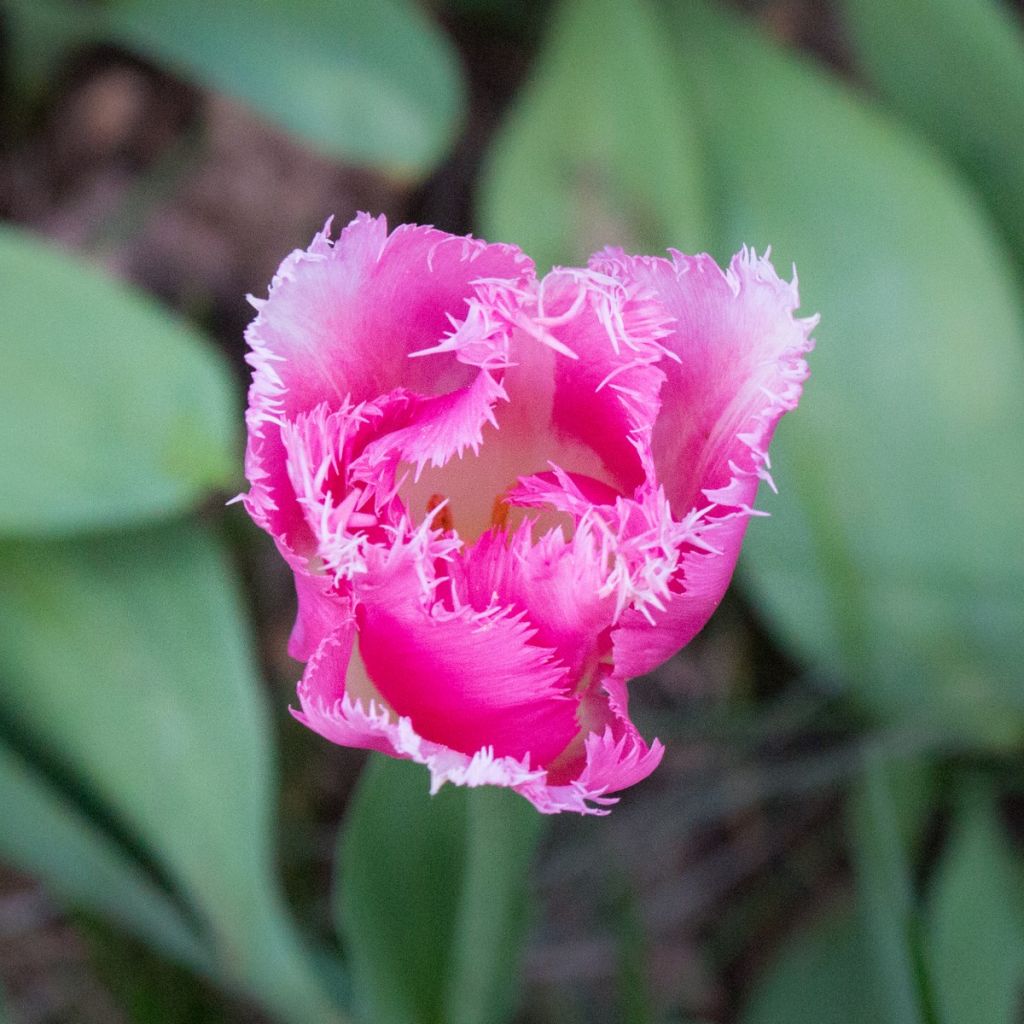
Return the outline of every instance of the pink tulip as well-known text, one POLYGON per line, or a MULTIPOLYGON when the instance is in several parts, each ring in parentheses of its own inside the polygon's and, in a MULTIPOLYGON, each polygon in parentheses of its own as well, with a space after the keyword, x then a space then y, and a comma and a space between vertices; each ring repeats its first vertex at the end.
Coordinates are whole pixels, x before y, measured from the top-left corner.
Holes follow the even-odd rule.
POLYGON ((634 257, 606 248, 582 268, 556 269, 538 281, 531 261, 518 249, 404 224, 388 235, 385 219, 360 215, 332 243, 329 223, 308 248, 285 258, 247 333, 254 375, 249 397, 246 507, 256 523, 269 532, 294 573, 299 611, 288 650, 306 663, 295 717, 334 743, 380 751, 427 765, 433 792, 444 783, 510 786, 544 812, 604 813, 614 794, 646 777, 662 759, 663 746, 643 740, 628 715, 627 681, 657 667, 698 633, 722 597, 734 568, 759 481, 769 480, 766 449, 779 417, 798 402, 815 319, 796 320, 797 285, 780 281, 768 260, 744 248, 724 273, 709 256, 634 257))

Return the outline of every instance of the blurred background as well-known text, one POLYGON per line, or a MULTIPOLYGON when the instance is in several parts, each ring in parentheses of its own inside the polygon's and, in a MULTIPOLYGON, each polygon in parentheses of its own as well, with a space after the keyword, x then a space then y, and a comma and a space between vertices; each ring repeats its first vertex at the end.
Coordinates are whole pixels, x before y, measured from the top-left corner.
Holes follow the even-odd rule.
POLYGON ((1024 1016, 1024 4, 1004 0, 461 0, 0 0, 0 933, 0 1020, 11 1024, 304 1023, 495 1024, 1015 1024, 1024 1016), (326 744, 287 715, 300 668, 284 651, 295 608, 289 573, 268 539, 228 499, 242 489, 243 330, 280 260, 334 215, 343 224, 359 209, 521 245, 542 266, 579 263, 604 243, 643 252, 708 250, 723 262, 743 243, 771 250, 781 273, 798 266, 804 314, 822 314, 806 397, 772 447, 778 495, 763 490, 735 585, 710 624, 684 652, 633 688, 637 724, 669 746, 663 766, 604 819, 542 819, 509 794, 444 792, 430 802, 423 771, 326 744))

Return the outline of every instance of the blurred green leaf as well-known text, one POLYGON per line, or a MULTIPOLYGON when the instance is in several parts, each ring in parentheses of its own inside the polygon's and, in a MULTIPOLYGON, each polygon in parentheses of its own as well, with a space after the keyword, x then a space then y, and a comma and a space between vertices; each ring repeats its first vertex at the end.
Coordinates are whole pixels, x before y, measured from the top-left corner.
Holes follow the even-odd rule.
POLYGON ((982 785, 966 789, 953 829, 936 870, 929 903, 928 934, 932 985, 936 995, 939 1024, 1013 1024, 1018 1020, 1024 988, 1024 894, 1020 862, 1010 849, 999 818, 995 792, 982 785))
POLYGON ((700 244, 705 234, 700 146, 687 97, 675 73, 675 61, 648 0, 564 0, 555 11, 536 70, 494 143, 481 193, 480 214, 484 235, 516 240, 544 269, 552 264, 579 265, 595 250, 612 243, 634 251, 652 251, 670 245, 700 244))
POLYGON ((190 505, 212 487, 229 485, 235 473, 236 412, 232 386, 223 364, 201 338, 138 293, 94 269, 19 231, 0 227, 0 303, 4 312, 0 332, 5 365, 0 376, 0 474, 4 481, 4 499, 0 504, 0 534, 27 535, 95 528, 170 515, 190 505))
POLYGON ((320 984, 285 915, 273 871, 272 844, 273 773, 266 710, 251 654, 252 647, 233 586, 233 574, 217 544, 206 532, 183 523, 156 530, 100 537, 88 542, 10 543, 0 547, 0 671, 6 683, 0 694, 0 710, 44 756, 63 766, 132 834, 164 870, 209 929, 209 944, 218 954, 210 970, 255 996, 283 1020, 316 1024, 338 1019, 321 994, 320 984))
POLYGON ((852 794, 850 810, 851 855, 858 882, 857 894, 864 932, 869 941, 867 954, 873 966, 882 1010, 878 1020, 898 1024, 922 1024, 929 1019, 924 984, 919 967, 918 923, 910 867, 888 766, 879 757, 868 754, 863 774, 852 794))
POLYGON ((616 988, 617 1020, 622 1024, 655 1024, 655 1015, 652 1006, 650 975, 650 946, 643 918, 643 909, 635 886, 624 873, 613 886, 616 890, 612 924, 616 937, 617 969, 616 988))
POLYGON ((1018 257, 1024 262, 1024 36, 1007 3, 1000 0, 902 0, 894 5, 883 0, 844 0, 845 14, 858 64, 889 104, 953 156, 987 200, 993 216, 1015 246, 1018 257))
POLYGON ((377 755, 369 760, 348 813, 340 847, 337 919, 349 953, 357 1001, 364 1017, 376 1024, 497 1024, 512 1013, 525 914, 528 868, 540 826, 538 813, 516 794, 446 787, 433 797, 428 794, 428 773, 422 766, 377 755))
POLYGON ((3 825, 0 829, 0 860, 40 879, 52 894, 72 905, 107 917, 144 939, 169 956, 198 970, 205 969, 207 956, 192 927, 172 901, 111 837, 85 817, 78 808, 12 751, 0 743, 0 805, 3 809, 3 825))
POLYGON ((458 796, 468 804, 465 865, 459 900, 445 1024, 501 1024, 513 1017, 519 993, 519 970, 528 917, 530 867, 546 819, 526 800, 509 790, 493 787, 458 791, 458 796))
POLYGON ((203 85, 236 97, 325 154, 376 166, 406 178, 423 174, 442 157, 453 139, 463 108, 463 86, 455 49, 415 2, 403 0, 220 0, 212 4, 202 0, 110 0, 106 13, 111 36, 119 42, 203 85))
POLYGON ((741 1024, 876 1024, 886 1019, 870 956, 869 944, 855 914, 848 912, 834 912, 792 936, 754 987, 740 1018, 741 1024))
POLYGON ((463 793, 448 786, 432 798, 427 791, 428 775, 422 766, 377 755, 368 760, 348 811, 337 861, 338 873, 336 918, 349 955, 356 998, 362 1017, 377 1024, 444 1022, 444 990, 450 972, 455 923, 454 912, 465 867, 466 806, 463 793))
POLYGON ((1018 535, 1024 503, 1024 372, 1024 332, 1008 263, 972 196, 927 150, 812 64, 781 51, 724 10, 689 0, 670 7, 680 63, 700 101, 721 218, 720 252, 732 252, 743 242, 773 247, 776 266, 799 265, 804 309, 823 313, 810 381, 799 411, 782 423, 772 456, 782 494, 760 501, 774 516, 749 528, 745 566, 759 598, 784 637, 826 673, 855 678, 859 695, 884 712, 907 716, 921 729, 937 726, 993 741, 1015 741, 1024 727, 1024 690, 1021 684, 1024 548, 1018 535))

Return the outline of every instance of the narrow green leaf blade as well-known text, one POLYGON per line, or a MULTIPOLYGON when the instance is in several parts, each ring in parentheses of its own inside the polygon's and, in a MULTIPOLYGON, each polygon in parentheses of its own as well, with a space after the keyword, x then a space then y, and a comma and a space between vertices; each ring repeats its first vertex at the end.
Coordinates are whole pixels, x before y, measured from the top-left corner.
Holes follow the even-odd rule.
POLYGON ((544 268, 554 264, 581 265, 592 252, 611 243, 635 251, 656 251, 667 246, 702 246, 705 233, 701 161, 696 127, 657 20, 647 0, 563 0, 555 10, 535 72, 493 145, 483 185, 479 217, 485 236, 516 241, 544 268))
POLYGON ((844 0, 844 12, 858 65, 891 106, 954 158, 985 198, 996 221, 1014 245, 1019 259, 1024 263, 1024 33, 1005 0, 902 0, 897 5, 878 0, 844 0))
POLYGON ((877 757, 868 755, 862 777, 852 793, 850 811, 851 855, 857 877, 859 910, 865 934, 869 940, 869 956, 883 1008, 880 1020, 896 1024, 924 1024, 928 1020, 923 982, 920 978, 917 917, 906 847, 887 766, 877 757))
POLYGON ((528 921, 529 876, 535 850, 546 820, 527 801, 511 791, 492 787, 484 787, 464 793, 468 808, 465 873, 462 884, 445 1021, 449 1024, 501 1024, 511 1018, 518 1000, 520 959, 528 921))
POLYGON ((172 515, 189 506, 212 487, 229 486, 235 476, 237 415, 231 381, 222 363, 200 337, 132 289, 18 230, 0 227, 0 347, 5 355, 0 381, 0 476, 4 481, 4 499, 0 504, 0 535, 40 535, 120 525, 172 515))
POLYGON ((463 88, 459 65, 452 45, 413 1, 400 0, 220 0, 214 5, 203 0, 110 0, 107 17, 110 32, 117 41, 208 87, 238 98, 325 154, 372 165, 405 177, 423 175, 447 151, 463 111, 463 88))
POLYGON ((350 957, 357 1003, 364 1018, 378 1024, 502 1024, 511 1018, 518 993, 519 961, 527 921, 529 868, 543 819, 521 796, 489 787, 476 790, 446 786, 431 798, 424 767, 374 754, 366 766, 343 829, 339 851, 336 918, 350 957))
POLYGON ((0 860, 40 879, 53 895, 73 905, 112 919, 178 961, 199 970, 205 969, 208 956, 193 928, 169 898, 123 849, 6 746, 0 743, 0 805, 3 809, 3 822, 0 831, 0 860))
POLYGON ((804 309, 823 313, 810 381, 799 411, 782 424, 772 450, 781 495, 760 501, 773 518, 750 526, 745 561, 747 575, 782 635, 827 673, 856 680, 857 692, 877 709, 997 742, 1015 741, 1024 727, 1024 697, 1017 670, 1023 656, 1024 548, 1017 535, 1024 510, 1024 475, 1007 467, 1024 465, 1024 331, 1008 260, 969 192, 932 154, 813 65, 784 53, 723 9, 690 0, 670 7, 680 62, 701 105, 722 222, 721 252, 733 251, 743 242, 772 247, 777 266, 799 265, 804 309))
POLYGON ((368 761, 349 809, 339 848, 336 920, 348 952, 356 1001, 362 1017, 377 1024, 443 1024, 445 989, 451 969, 456 913, 465 867, 466 793, 448 786, 432 798, 428 792, 428 776, 424 767, 376 754, 368 761))
POLYGON ((1013 1024, 1017 1021, 1024 991, 1024 890, 1020 859, 1013 854, 1000 821, 994 792, 983 786, 967 789, 933 881, 928 916, 928 934, 932 985, 936 996, 939 1024, 1013 1024))
POLYGON ((322 993, 320 982, 285 917, 273 871, 271 833, 274 777, 265 704, 251 657, 251 644, 233 586, 233 574, 218 545, 207 532, 185 523, 160 529, 56 543, 9 543, 0 547, 0 671, 4 678, 0 711, 49 758, 65 766, 146 848, 209 925, 209 941, 217 956, 211 968, 231 984, 247 989, 284 1020, 319 1024, 337 1019, 322 993))

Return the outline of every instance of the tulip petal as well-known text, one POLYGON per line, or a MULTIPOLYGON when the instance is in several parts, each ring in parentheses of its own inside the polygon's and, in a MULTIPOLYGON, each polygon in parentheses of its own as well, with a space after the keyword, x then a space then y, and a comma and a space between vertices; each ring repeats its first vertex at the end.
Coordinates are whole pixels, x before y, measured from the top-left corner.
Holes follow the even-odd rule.
POLYGON ((467 604, 449 609, 430 597, 437 580, 422 581, 423 562, 411 546, 397 547, 381 558, 375 551, 370 569, 359 581, 357 615, 360 652, 371 680, 392 708, 412 721, 419 736, 468 754, 488 746, 499 756, 529 757, 532 764, 543 766, 558 755, 579 731, 570 675, 551 649, 533 643, 537 631, 507 604, 495 604, 481 612, 467 604))
POLYGON ((501 530, 489 531, 459 559, 458 591, 469 605, 481 612, 500 600, 526 619, 536 632, 531 642, 554 651, 572 679, 581 680, 598 658, 611 649, 607 633, 614 619, 614 597, 602 594, 606 574, 599 549, 582 533, 567 542, 558 528, 535 540, 528 520, 509 537, 501 530))
POLYGON ((651 671, 692 639, 717 607, 731 578, 760 481, 769 481, 767 449, 778 420, 798 402, 808 370, 804 356, 814 347, 809 335, 818 318, 798 319, 792 315, 799 303, 796 284, 780 281, 768 259, 744 248, 725 272, 710 257, 673 254, 673 260, 627 256, 610 249, 594 262, 608 272, 629 276, 653 290, 675 319, 672 332, 662 341, 678 358, 666 364, 662 406, 653 437, 654 465, 675 511, 697 510, 692 543, 682 545, 679 565, 664 608, 646 616, 629 609, 613 634, 616 671, 623 680, 651 671))
POLYGON ((722 271, 710 256, 672 253, 672 260, 625 256, 616 250, 607 250, 592 261, 592 265, 652 290, 674 321, 671 330, 660 343, 677 357, 662 363, 666 378, 652 444, 657 472, 673 507, 680 514, 707 501, 736 508, 750 508, 760 479, 767 479, 766 451, 774 429, 782 414, 797 405, 808 370, 804 357, 814 345, 808 337, 818 318, 799 320, 792 315, 799 303, 796 282, 782 282, 769 261, 746 248, 734 257, 728 270, 722 271))
POLYGON ((602 816, 618 799, 610 795, 641 781, 657 767, 665 750, 657 739, 649 747, 628 720, 624 690, 609 685, 608 707, 614 718, 603 731, 591 733, 584 741, 582 773, 573 781, 551 784, 546 770, 530 767, 530 759, 497 755, 490 745, 469 754, 425 738, 416 731, 410 716, 398 716, 381 702, 364 699, 346 691, 346 681, 352 679, 351 659, 355 629, 350 622, 325 639, 309 662, 297 691, 302 709, 291 711, 297 720, 329 740, 341 745, 378 751, 425 765, 431 773, 430 792, 435 793, 445 783, 470 786, 493 785, 512 788, 534 804, 541 813, 571 812, 602 816))
POLYGON ((385 219, 359 215, 334 243, 330 239, 330 221, 305 251, 294 251, 283 263, 246 336, 252 350, 249 360, 255 369, 251 403, 291 417, 327 400, 332 407, 369 400, 400 387, 425 395, 445 394, 466 385, 473 377, 472 368, 443 354, 410 360, 411 354, 437 346, 467 316, 470 300, 478 297, 477 279, 508 279, 513 284, 532 274, 532 263, 518 248, 449 235, 429 227, 401 225, 389 236, 385 219))
MULTIPOLYGON (((518 248, 449 235, 428 227, 402 225, 389 236, 385 219, 360 215, 332 243, 329 222, 306 250, 292 252, 275 275, 267 300, 253 300, 259 313, 245 334, 251 350, 247 358, 254 370, 249 399, 246 472, 252 486, 244 502, 253 519, 272 534, 291 565, 298 568, 316 547, 296 510, 296 496, 285 469, 286 452, 279 436, 281 423, 325 405, 329 411, 355 406, 402 389, 419 396, 434 397, 471 389, 480 370, 444 352, 415 359, 410 356, 439 345, 452 334, 469 334, 477 346, 507 348, 505 321, 480 315, 482 294, 493 297, 501 291, 495 280, 515 290, 532 276, 532 263, 518 248)), ((475 403, 482 420, 462 427, 470 439, 476 438, 491 412, 475 403)))
POLYGON ((608 673, 602 681, 603 696, 595 699, 602 703, 607 725, 591 732, 583 738, 582 769, 568 782, 552 783, 552 772, 542 784, 530 783, 516 788, 546 814, 564 811, 601 815, 609 813, 607 809, 619 799, 610 795, 636 784, 654 771, 663 757, 665 747, 656 739, 648 746, 628 717, 628 700, 624 682, 608 673))
MULTIPOLYGON (((557 437, 582 444, 597 453, 621 493, 630 493, 643 484, 648 472, 644 454, 657 413, 664 374, 659 365, 666 352, 660 341, 669 331, 671 318, 646 286, 590 270, 558 268, 547 275, 539 285, 534 306, 518 315, 519 332, 547 341, 548 346, 572 355, 555 359, 544 381, 536 373, 518 388, 507 382, 511 402, 515 405, 518 391, 531 395, 553 390, 551 429, 557 437)), ((548 457, 572 470, 555 452, 548 457)))

